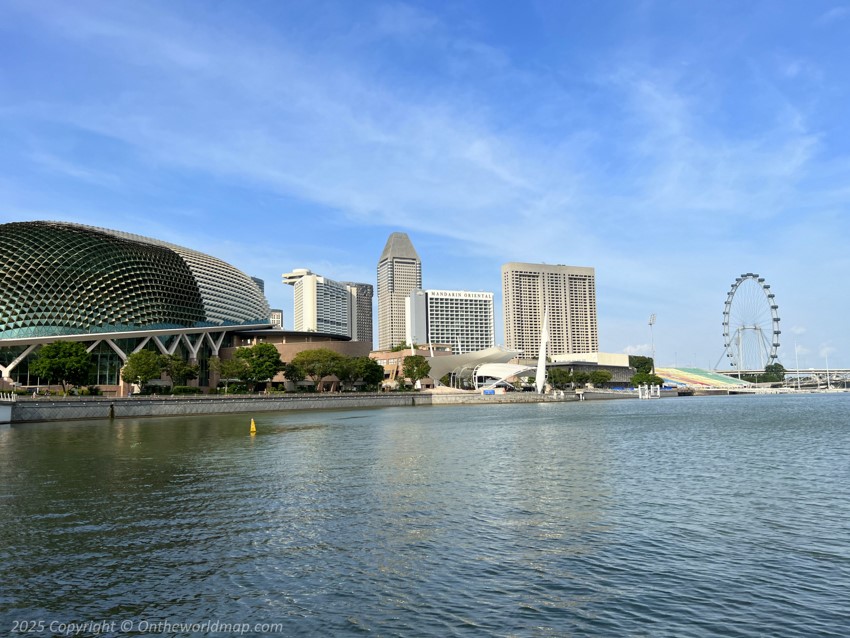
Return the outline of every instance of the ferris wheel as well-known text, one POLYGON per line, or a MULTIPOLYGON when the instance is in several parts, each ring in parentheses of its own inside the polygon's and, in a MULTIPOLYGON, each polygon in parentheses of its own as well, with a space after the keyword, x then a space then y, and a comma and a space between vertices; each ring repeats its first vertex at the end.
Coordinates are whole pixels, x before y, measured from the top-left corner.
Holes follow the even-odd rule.
POLYGON ((768 365, 776 362, 780 336, 778 309, 774 296, 764 278, 755 273, 744 273, 734 281, 728 293, 723 312, 724 353, 717 365, 718 369, 724 356, 729 360, 729 365, 740 371, 761 371, 768 365))

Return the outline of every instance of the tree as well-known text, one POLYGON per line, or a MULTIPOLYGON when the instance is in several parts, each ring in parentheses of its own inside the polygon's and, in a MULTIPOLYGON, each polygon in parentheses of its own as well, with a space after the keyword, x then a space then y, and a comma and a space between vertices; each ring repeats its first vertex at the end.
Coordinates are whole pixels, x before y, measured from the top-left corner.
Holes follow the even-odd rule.
POLYGON ((173 386, 184 386, 188 380, 197 379, 200 372, 200 368, 198 364, 190 364, 177 354, 170 355, 160 355, 160 362, 162 371, 170 377, 173 386))
POLYGON ((785 380, 786 370, 781 363, 773 363, 765 366, 765 373, 762 377, 762 381, 767 382, 781 382, 785 380))
POLYGON ((652 374, 654 369, 654 360, 650 357, 631 355, 629 357, 629 366, 635 369, 637 373, 652 374))
POLYGON ((380 385, 384 378, 384 368, 374 360, 367 356, 360 357, 344 358, 339 362, 335 373, 343 387, 352 388, 357 381, 362 381, 365 387, 372 389, 376 388, 380 385))
POLYGON ((375 360, 367 356, 353 358, 354 364, 358 371, 358 378, 363 381, 365 388, 371 390, 375 390, 379 388, 384 379, 384 368, 375 360))
POLYGON ((589 381, 596 387, 601 386, 608 382, 613 378, 613 374, 609 371, 605 370, 594 370, 590 375, 589 381))
POLYGON ((588 372, 580 371, 576 371, 572 373, 572 377, 573 381, 577 386, 581 387, 587 384, 590 379, 590 375, 588 372))
POLYGON ((548 381, 551 386, 557 389, 565 389, 570 386, 572 379, 572 374, 568 369, 560 367, 553 367, 548 370, 548 381))
POLYGON ((344 357, 338 353, 326 348, 319 348, 317 349, 305 350, 295 355, 292 360, 292 364, 298 366, 304 373, 314 383, 314 387, 320 392, 323 390, 322 379, 328 376, 335 375, 339 369, 340 364, 344 357))
POLYGON ((121 372, 121 376, 124 381, 131 384, 135 383, 139 385, 140 390, 152 379, 159 378, 162 373, 162 369, 160 357, 157 353, 150 350, 140 350, 140 351, 130 354, 121 372))
POLYGON ((405 378, 409 378, 414 384, 421 379, 427 377, 431 368, 430 364, 424 356, 420 355, 409 355, 403 358, 402 372, 405 378))
POLYGON ((29 369, 31 373, 50 382, 60 382, 63 389, 63 394, 67 393, 68 386, 77 386, 86 381, 92 364, 92 356, 81 342, 58 341, 42 346, 34 360, 30 362, 29 369))
POLYGON ((285 378, 291 382, 296 384, 305 379, 306 375, 303 369, 296 364, 290 362, 285 365, 282 371, 285 378))
POLYGON ((414 343, 412 346, 403 341, 401 343, 391 348, 391 352, 398 352, 408 350, 412 349, 410 348, 416 349, 417 345, 414 343))
POLYGON ((236 350, 234 357, 242 360, 248 365, 241 368, 239 378, 249 384, 252 391, 257 383, 271 380, 274 376, 284 368, 284 364, 280 358, 280 353, 274 345, 266 343, 258 343, 253 346, 240 348, 236 350))
POLYGON ((635 387, 642 385, 656 385, 660 386, 663 385, 663 379, 656 375, 648 373, 637 373, 631 377, 630 383, 635 387))
POLYGON ((244 359, 240 358, 234 358, 223 360, 216 356, 212 356, 209 361, 209 366, 210 370, 218 375, 220 380, 224 382, 225 386, 225 393, 227 395, 230 381, 236 379, 241 379, 247 375, 248 362, 244 359))
POLYGON ((352 388, 354 384, 359 378, 359 372, 353 358, 347 357, 339 361, 336 368, 335 373, 340 382, 342 389, 352 388))

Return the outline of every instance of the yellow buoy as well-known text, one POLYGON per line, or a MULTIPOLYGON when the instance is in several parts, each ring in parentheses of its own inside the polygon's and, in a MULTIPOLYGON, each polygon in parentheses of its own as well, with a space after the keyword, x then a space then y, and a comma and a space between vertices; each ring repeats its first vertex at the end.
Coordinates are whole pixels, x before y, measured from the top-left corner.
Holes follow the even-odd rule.
POLYGON ((252 435, 256 434, 256 427, 253 417, 251 420, 250 428, 250 432, 252 435))

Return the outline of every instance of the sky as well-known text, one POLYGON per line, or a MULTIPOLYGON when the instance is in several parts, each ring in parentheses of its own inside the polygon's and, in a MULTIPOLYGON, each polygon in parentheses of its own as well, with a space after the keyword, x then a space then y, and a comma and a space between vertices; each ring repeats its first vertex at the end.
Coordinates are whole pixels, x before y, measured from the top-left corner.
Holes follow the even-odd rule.
POLYGON ((781 319, 779 360, 787 367, 850 367, 850 301, 846 292, 850 261, 850 1, 479 0, 415 2, 296 0, 95 2, 0 0, 0 221, 63 220, 139 233, 206 252, 264 280, 270 305, 284 310, 284 326, 292 328, 292 288, 280 283, 280 274, 302 266, 333 279, 375 283, 377 261, 391 231, 407 232, 421 257, 424 288, 494 291, 497 341, 503 343, 500 267, 509 260, 595 267, 600 350, 656 356, 659 365, 715 367, 723 357, 723 309, 729 287, 741 273, 756 272, 772 286, 781 319))

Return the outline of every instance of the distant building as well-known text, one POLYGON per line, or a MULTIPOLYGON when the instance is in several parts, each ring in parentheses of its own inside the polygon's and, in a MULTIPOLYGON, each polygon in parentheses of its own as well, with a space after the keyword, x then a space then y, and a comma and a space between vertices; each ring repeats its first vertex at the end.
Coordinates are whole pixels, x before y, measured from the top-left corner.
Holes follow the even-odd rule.
POLYGON ((427 344, 449 344, 456 355, 485 349, 495 346, 493 293, 445 290, 426 290, 416 289, 409 295, 406 305, 406 343, 427 344))
POLYGON ((345 336, 357 341, 372 343, 371 328, 371 285, 339 282, 316 274, 307 269, 297 269, 283 275, 283 283, 294 286, 294 307, 293 318, 295 332, 315 332, 345 336))
POLYGON ((406 340, 405 313, 406 300, 412 291, 422 287, 421 261, 407 234, 394 231, 389 237, 379 260, 377 268, 378 341, 377 350, 388 350, 406 340))
POLYGON ((354 328, 351 338, 356 341, 363 342, 367 342, 371 345, 373 341, 373 321, 372 323, 374 289, 372 285, 368 284, 352 282, 343 282, 348 288, 350 294, 351 312, 354 316, 351 322, 354 328))
POLYGON ((599 351, 595 286, 595 272, 593 268, 558 265, 519 263, 511 262, 502 266, 505 341, 508 348, 522 351, 524 357, 536 357, 539 349, 541 331, 545 308, 549 311, 548 329, 549 335, 548 356, 581 353, 593 353, 599 351))
POLYGON ((270 322, 273 328, 282 329, 283 327, 283 311, 280 309, 271 309, 270 314, 270 322))

